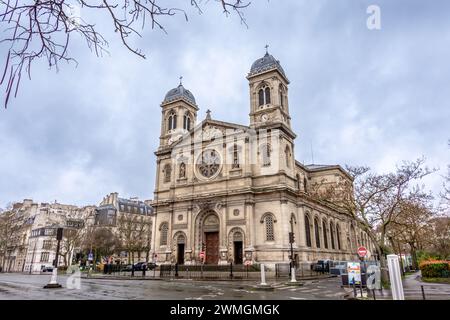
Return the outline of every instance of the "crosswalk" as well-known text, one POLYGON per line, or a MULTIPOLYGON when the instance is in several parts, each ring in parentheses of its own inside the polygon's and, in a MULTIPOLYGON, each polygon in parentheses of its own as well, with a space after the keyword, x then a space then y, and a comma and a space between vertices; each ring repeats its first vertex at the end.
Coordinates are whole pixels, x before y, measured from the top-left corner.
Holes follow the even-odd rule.
MULTIPOLYGON (((275 283, 271 286, 276 290, 284 291, 288 292, 296 292, 302 294, 307 294, 321 296, 321 297, 336 298, 344 296, 346 292, 339 288, 335 288, 331 289, 331 288, 313 283, 309 282, 311 283, 306 283, 302 286, 294 286, 284 283, 275 283)), ((300 297, 290 297, 293 299, 300 300, 306 298, 300 297)))

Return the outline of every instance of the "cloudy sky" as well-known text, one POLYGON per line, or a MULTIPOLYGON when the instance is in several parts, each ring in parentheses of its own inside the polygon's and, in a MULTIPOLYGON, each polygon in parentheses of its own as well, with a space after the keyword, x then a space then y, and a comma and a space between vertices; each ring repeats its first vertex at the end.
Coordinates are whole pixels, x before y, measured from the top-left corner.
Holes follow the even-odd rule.
MULTIPOLYGON (((18 97, 12 100, 8 108, 0 111, 0 207, 28 197, 40 202, 55 201, 79 205, 98 204, 104 195, 117 190, 124 197, 154 198, 155 157, 153 153, 158 148, 160 128, 160 104, 167 91, 178 85, 178 77, 183 74, 185 87, 192 91, 200 108, 199 120, 203 119, 207 108, 212 109, 212 118, 248 125, 249 95, 246 76, 253 61, 263 56, 266 44, 270 44, 269 51, 280 61, 290 80, 289 95, 293 129, 297 134, 295 154, 299 161, 310 164, 313 156, 316 164, 367 165, 379 172, 391 171, 399 162, 425 156, 429 166, 441 168, 440 172, 426 179, 428 188, 438 193, 442 182, 441 176, 450 162, 450 149, 447 144, 450 134, 450 2, 446 0, 357 0, 269 0, 255 0, 245 12, 248 28, 241 24, 236 16, 225 17, 214 0, 204 4, 202 16, 190 7, 187 0, 172 1, 187 9, 189 23, 180 15, 163 20, 168 35, 157 30, 145 29, 142 37, 131 42, 148 56, 144 61, 121 47, 114 32, 110 32, 107 17, 97 16, 97 23, 110 43, 109 54, 99 58, 89 51, 81 39, 73 38, 70 51, 80 64, 62 64, 58 73, 41 63, 34 66, 31 81, 23 79, 18 97), (371 3, 381 7, 381 30, 368 30, 366 9, 371 3)), ((4 58, 6 50, 3 45, 0 53, 4 58)))

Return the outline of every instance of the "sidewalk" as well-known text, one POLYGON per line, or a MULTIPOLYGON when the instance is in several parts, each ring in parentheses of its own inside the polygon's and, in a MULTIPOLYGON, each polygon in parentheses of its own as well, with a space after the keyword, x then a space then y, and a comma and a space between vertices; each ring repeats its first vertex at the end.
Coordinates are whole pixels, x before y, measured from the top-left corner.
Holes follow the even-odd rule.
MULTIPOLYGON (((429 283, 421 281, 421 274, 419 270, 418 272, 405 276, 402 282, 404 292, 405 300, 424 300, 424 295, 426 300, 450 300, 450 284, 429 283)), ((383 289, 382 291, 378 290, 375 290, 376 298, 378 300, 392 300, 392 293, 390 289, 383 289)), ((362 299, 373 299, 373 296, 365 297, 362 299)), ((353 298, 353 293, 350 293, 350 296, 347 298, 353 298)))

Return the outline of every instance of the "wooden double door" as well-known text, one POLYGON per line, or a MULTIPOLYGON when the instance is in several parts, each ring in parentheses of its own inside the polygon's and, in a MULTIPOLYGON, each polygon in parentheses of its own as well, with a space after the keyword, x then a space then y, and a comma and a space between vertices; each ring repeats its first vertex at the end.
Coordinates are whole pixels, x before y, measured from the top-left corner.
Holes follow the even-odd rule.
POLYGON ((205 253, 206 257, 205 262, 207 264, 218 264, 219 258, 219 232, 205 232, 205 239, 206 251, 205 253))

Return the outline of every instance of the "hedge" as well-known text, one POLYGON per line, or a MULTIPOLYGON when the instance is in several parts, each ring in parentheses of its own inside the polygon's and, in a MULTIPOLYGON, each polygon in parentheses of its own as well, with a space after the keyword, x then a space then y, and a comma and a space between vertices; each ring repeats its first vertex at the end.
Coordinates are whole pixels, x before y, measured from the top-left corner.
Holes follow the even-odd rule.
POLYGON ((428 260, 420 263, 419 267, 421 271, 422 277, 429 278, 449 278, 450 276, 450 261, 438 260, 428 260))

